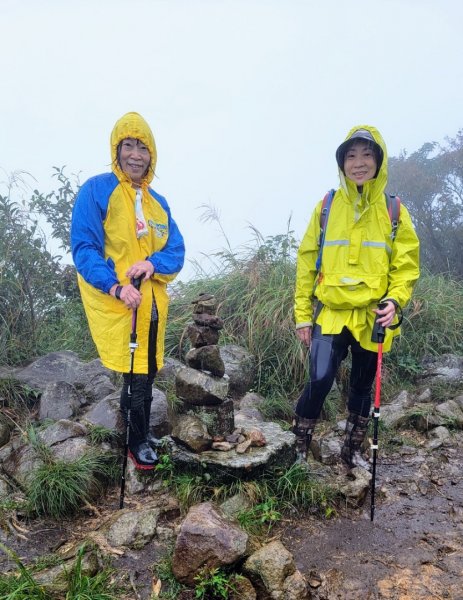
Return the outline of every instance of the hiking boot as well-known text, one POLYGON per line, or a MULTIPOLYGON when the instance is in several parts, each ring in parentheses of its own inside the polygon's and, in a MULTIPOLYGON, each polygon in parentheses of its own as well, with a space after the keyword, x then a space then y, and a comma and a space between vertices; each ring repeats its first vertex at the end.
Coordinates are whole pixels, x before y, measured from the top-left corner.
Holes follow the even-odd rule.
POLYGON ((371 464, 363 457, 361 449, 367 432, 370 419, 367 417, 363 417, 357 414, 350 413, 346 422, 345 436, 344 443, 341 450, 341 459, 349 468, 360 467, 367 470, 371 470, 371 464))
POLYGON ((154 436, 152 433, 148 432, 146 440, 147 442, 153 450, 154 451, 158 450, 162 445, 162 441, 154 436))
MULTIPOLYGON (((134 382, 130 414, 129 433, 129 456, 134 463, 136 469, 145 470, 149 470, 154 468, 158 461, 158 457, 156 453, 148 442, 148 433, 146 425, 146 419, 145 408, 143 402, 144 389, 143 376, 134 378, 134 382)), ((129 400, 127 390, 123 388, 123 394, 121 397, 121 414, 126 428, 127 428, 129 412, 127 405, 129 400)))
POLYGON ((297 416, 296 417, 293 422, 292 432, 296 435, 296 453, 297 455, 296 462, 303 463, 307 462, 307 457, 314 430, 318 419, 309 419, 297 416))
POLYGON ((156 465, 159 459, 146 440, 137 444, 131 445, 129 451, 129 456, 133 462, 137 470, 152 470, 156 465))
POLYGON ((161 441, 152 434, 150 430, 150 417, 152 398, 150 395, 149 397, 145 397, 144 404, 145 432, 146 430, 146 441, 155 452, 162 445, 161 441))

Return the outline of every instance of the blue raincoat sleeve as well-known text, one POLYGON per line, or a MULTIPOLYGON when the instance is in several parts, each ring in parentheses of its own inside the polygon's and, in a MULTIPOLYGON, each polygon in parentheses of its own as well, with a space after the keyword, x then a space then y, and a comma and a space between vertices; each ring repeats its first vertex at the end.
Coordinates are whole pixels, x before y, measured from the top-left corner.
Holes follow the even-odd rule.
POLYGON ((104 229, 103 222, 106 216, 107 209, 110 195, 118 183, 117 178, 112 174, 93 177, 83 184, 77 196, 73 210, 71 229, 71 249, 74 263, 78 272, 89 284, 107 294, 110 288, 119 281, 112 263, 104 259, 104 229))

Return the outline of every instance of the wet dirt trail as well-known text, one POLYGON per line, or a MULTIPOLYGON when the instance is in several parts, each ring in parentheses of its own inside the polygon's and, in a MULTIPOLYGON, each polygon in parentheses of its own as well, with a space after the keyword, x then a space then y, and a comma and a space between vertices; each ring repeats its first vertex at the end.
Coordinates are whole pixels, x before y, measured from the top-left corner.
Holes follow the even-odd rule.
MULTIPOLYGON (((279 538, 293 555, 297 566, 309 582, 310 598, 317 600, 463 600, 463 439, 454 437, 451 447, 444 447, 431 451, 421 448, 404 447, 396 453, 378 458, 376 511, 374 523, 370 522, 370 498, 359 508, 342 507, 334 518, 323 520, 314 516, 287 517, 271 531, 271 536, 279 538)), ((24 539, 8 536, 7 543, 28 565, 34 558, 54 552, 69 539, 84 539, 101 525, 101 520, 116 509, 118 496, 116 491, 106 497, 98 515, 60 521, 38 520, 27 524, 28 530, 24 539)), ((152 542, 142 548, 111 557, 115 570, 131 572, 140 598, 150 599, 151 566, 163 553, 163 542, 152 542)), ((0 572, 14 570, 15 564, 0 552, 0 572)))
POLYGON ((463 600, 463 447, 428 450, 403 449, 403 454, 391 456, 378 461, 376 506, 374 522, 370 522, 370 495, 361 509, 344 508, 336 518, 321 522, 313 517, 300 521, 286 522, 279 532, 282 541, 294 555, 297 566, 309 581, 312 598, 322 600, 395 600, 440 599, 463 600))

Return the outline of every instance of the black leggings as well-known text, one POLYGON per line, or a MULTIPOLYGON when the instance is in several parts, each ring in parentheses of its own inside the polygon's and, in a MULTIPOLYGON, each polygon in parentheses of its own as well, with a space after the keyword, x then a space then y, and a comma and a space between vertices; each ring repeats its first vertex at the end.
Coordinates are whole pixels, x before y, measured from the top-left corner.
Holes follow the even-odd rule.
MULTIPOLYGON (((154 379, 154 376, 138 374, 133 374, 132 386, 131 411, 143 410, 145 401, 151 400, 152 396, 152 387, 154 379)), ((123 373, 123 383, 120 404, 121 409, 127 409, 129 400, 128 390, 131 377, 129 373, 123 373)))
POLYGON ((312 337, 309 380, 304 389, 298 401, 296 408, 296 414, 301 417, 312 419, 318 419, 325 399, 331 389, 339 366, 346 357, 350 346, 352 357, 348 404, 348 411, 365 417, 369 416, 371 404, 371 392, 377 369, 377 353, 363 349, 347 328, 343 328, 340 334, 328 335, 322 335, 320 327, 315 324, 312 337))

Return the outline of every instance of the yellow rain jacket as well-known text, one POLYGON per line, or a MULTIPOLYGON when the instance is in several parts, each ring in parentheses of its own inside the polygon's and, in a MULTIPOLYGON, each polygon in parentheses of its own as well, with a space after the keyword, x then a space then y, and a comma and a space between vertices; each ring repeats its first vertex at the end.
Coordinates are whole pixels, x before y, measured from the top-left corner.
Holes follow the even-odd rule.
MULTIPOLYGON (((403 307, 409 302, 414 285, 419 276, 419 242, 406 207, 401 204, 399 223, 395 240, 391 239, 392 228, 384 194, 387 183, 387 153, 384 141, 379 132, 373 127, 361 125, 352 129, 347 136, 346 141, 359 129, 368 130, 384 153, 382 163, 376 177, 364 183, 361 195, 357 190, 357 186, 339 170, 341 184, 333 199, 327 222, 320 273, 317 273, 316 264, 319 249, 321 201, 316 206, 298 252, 295 298, 295 312, 296 328, 312 325, 314 304, 318 300, 324 305, 317 319, 323 334, 338 334, 346 326, 362 347, 368 350, 377 351, 378 345, 370 340, 375 317, 373 310, 381 300, 392 299, 403 307)), ((390 350, 393 337, 400 334, 399 328, 394 330, 387 329, 383 347, 384 352, 390 350)))
POLYGON ((134 354, 134 373, 146 374, 163 366, 164 340, 169 300, 165 285, 173 280, 182 267, 184 260, 184 242, 165 199, 149 187, 155 171, 157 154, 153 135, 146 121, 138 113, 128 113, 117 122, 111 134, 112 172, 96 176, 85 182, 79 191, 73 210, 71 233, 71 245, 74 263, 78 272, 78 281, 85 310, 92 336, 103 364, 110 369, 120 372, 130 372, 130 355, 129 348, 133 311, 128 310, 123 302, 109 295, 109 291, 114 284, 126 285, 130 283, 125 274, 130 266, 139 261, 149 260, 154 266, 153 276, 141 285, 142 300, 137 312, 137 341, 139 345, 134 354), (141 183, 143 212, 149 233, 137 239, 136 230, 135 199, 136 192, 129 177, 121 170, 117 158, 117 149, 120 142, 127 137, 139 139, 149 149, 151 161, 147 174, 141 183), (158 316, 155 365, 148 363, 149 357, 148 340, 154 301, 158 316))

